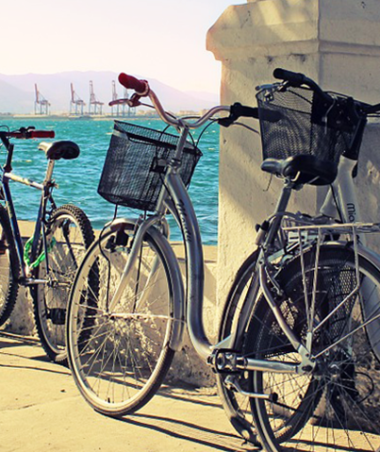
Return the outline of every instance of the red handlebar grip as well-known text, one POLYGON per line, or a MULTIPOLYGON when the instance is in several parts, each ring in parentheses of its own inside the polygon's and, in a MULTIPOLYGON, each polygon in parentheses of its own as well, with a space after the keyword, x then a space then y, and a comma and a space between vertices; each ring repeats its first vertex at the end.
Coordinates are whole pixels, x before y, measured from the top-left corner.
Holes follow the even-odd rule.
POLYGON ((133 89, 139 96, 144 97, 142 96, 147 96, 149 92, 149 86, 147 81, 143 80, 139 80, 136 78, 132 76, 128 75, 124 73, 120 73, 119 78, 118 76, 119 83, 128 89, 133 89))
POLYGON ((54 138, 55 136, 55 132, 53 131, 49 131, 35 130, 30 132, 30 138, 54 138))

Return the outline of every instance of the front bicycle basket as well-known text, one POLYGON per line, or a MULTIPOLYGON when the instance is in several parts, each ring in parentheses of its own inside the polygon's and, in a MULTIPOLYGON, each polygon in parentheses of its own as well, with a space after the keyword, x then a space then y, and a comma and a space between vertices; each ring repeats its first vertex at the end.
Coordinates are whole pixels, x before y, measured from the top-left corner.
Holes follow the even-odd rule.
POLYGON ((360 118, 352 113, 352 108, 349 108, 349 99, 340 94, 329 102, 319 93, 307 88, 299 87, 288 87, 284 89, 275 84, 273 88, 265 87, 256 94, 258 104, 263 154, 263 159, 269 158, 282 159, 301 154, 313 155, 323 161, 337 163, 341 154, 350 148, 358 126, 360 118), (273 120, 274 116, 278 120, 273 120))
MULTIPOLYGON (((174 155, 179 136, 120 121, 114 121, 114 128, 97 192, 108 201, 115 204, 147 211, 154 211, 162 187, 168 162, 174 155)), ((187 142, 183 151, 182 161, 179 173, 185 185, 188 186, 197 163, 202 155, 201 151, 192 143, 187 142)))

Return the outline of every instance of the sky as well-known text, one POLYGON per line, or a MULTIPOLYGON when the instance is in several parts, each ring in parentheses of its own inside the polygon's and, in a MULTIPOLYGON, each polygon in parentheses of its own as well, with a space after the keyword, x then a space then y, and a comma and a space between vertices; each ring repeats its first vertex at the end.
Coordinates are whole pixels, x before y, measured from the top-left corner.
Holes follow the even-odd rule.
POLYGON ((183 91, 219 92, 221 65, 206 48, 206 33, 229 5, 246 3, 246 0, 55 0, 15 0, 2 7, 3 20, 0 29, 0 39, 2 43, 0 73, 7 74, 19 74, 34 73, 51 74, 64 71, 85 71, 89 70, 125 72, 148 79, 153 78, 183 91))

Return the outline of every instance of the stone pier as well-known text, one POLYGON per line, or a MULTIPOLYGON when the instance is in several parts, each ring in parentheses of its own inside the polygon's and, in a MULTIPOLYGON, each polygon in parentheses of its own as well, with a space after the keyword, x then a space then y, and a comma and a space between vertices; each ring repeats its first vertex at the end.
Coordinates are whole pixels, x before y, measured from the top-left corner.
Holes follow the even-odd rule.
MULTIPOLYGON (((279 67, 306 74, 327 90, 342 92, 370 103, 380 102, 380 2, 375 0, 249 0, 245 4, 229 7, 209 30, 207 38, 207 47, 222 64, 221 103, 227 105, 236 102, 252 106, 256 105, 255 86, 265 83, 271 83, 273 70, 279 67)), ((255 225, 272 213, 282 184, 279 180, 270 180, 269 175, 261 172, 261 144, 258 136, 240 127, 231 127, 221 131, 220 142, 219 238, 218 243, 218 302, 223 304, 234 275, 246 256, 254 250, 255 225)), ((365 218, 378 221, 380 200, 378 182, 380 177, 379 138, 379 126, 375 124, 368 127, 364 140, 358 179, 359 199, 365 218)), ((306 186, 302 191, 296 194, 290 208, 314 213, 320 203, 325 191, 306 186)), ((259 127, 256 120, 245 119, 247 125, 259 127)))

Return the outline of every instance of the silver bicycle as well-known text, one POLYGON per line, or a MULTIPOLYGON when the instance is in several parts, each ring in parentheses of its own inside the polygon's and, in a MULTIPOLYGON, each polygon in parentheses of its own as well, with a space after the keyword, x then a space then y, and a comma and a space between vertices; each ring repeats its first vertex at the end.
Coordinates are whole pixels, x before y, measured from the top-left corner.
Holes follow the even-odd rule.
POLYGON ((264 162, 261 169, 284 178, 285 185, 274 215, 260 226, 257 241, 258 249, 242 264, 229 293, 222 318, 218 348, 238 351, 233 353, 223 353, 217 377, 223 404, 233 425, 248 440, 261 443, 269 451, 288 450, 317 451, 350 450, 377 450, 380 444, 379 404, 380 332, 379 256, 364 247, 366 233, 378 231, 378 225, 363 225, 356 197, 354 181, 362 137, 368 116, 380 111, 380 105, 369 106, 346 96, 323 92, 317 84, 303 75, 276 69, 275 76, 284 82, 259 87, 258 98, 259 112, 278 114, 279 122, 269 122, 261 115, 260 120, 264 162), (304 184, 331 185, 318 216, 314 217, 286 212, 290 194, 304 184), (235 373, 237 361, 243 358, 243 371, 235 373), (261 366, 254 363, 258 358, 263 360, 261 366))
MULTIPOLYGON (((195 350, 206 360, 212 352, 212 346, 206 337, 202 319, 202 309, 204 277, 202 244, 197 219, 186 188, 202 152, 189 140, 190 130, 204 126, 217 112, 230 112, 230 107, 215 107, 198 120, 178 119, 165 112, 158 99, 146 82, 121 74, 119 80, 126 87, 137 91, 128 103, 132 106, 139 106, 141 96, 148 96, 162 119, 179 131, 179 136, 116 121, 98 192, 113 204, 137 208, 153 214, 141 216, 138 220, 120 219, 112 221, 102 232, 100 237, 89 250, 75 280, 68 309, 67 335, 70 350, 69 359, 75 381, 86 400, 98 411, 115 416, 130 413, 142 407, 156 392, 170 367, 175 351, 180 350, 186 322, 195 350), (168 241, 169 229, 166 213, 171 213, 181 227, 186 249, 187 274, 186 297, 177 259, 168 241)), ((257 109, 236 105, 232 107, 231 122, 243 115, 257 117, 257 109)))
POLYGON ((69 361, 76 384, 86 400, 95 410, 111 416, 121 416, 140 409, 157 391, 169 368, 175 352, 180 349, 185 324, 195 349, 216 372, 220 394, 230 420, 239 433, 251 442, 258 442, 271 452, 289 446, 296 450, 336 450, 337 444, 347 450, 375 450, 380 445, 379 426, 372 408, 378 406, 379 330, 380 260, 362 246, 360 237, 376 226, 335 224, 336 206, 344 221, 345 194, 355 195, 348 176, 346 189, 327 197, 324 209, 334 211, 333 215, 313 218, 286 212, 291 193, 305 185, 330 185, 344 177, 347 167, 343 162, 360 149, 360 141, 369 107, 342 96, 325 94, 313 81, 297 74, 281 71, 276 74, 286 81, 260 88, 258 110, 240 106, 216 107, 194 122, 174 118, 166 113, 148 83, 122 74, 119 79, 123 86, 136 90, 129 104, 137 107, 142 96, 148 96, 162 119, 179 130, 179 137, 160 132, 150 134, 116 121, 98 192, 112 202, 155 212, 135 220, 119 219, 110 223, 89 250, 77 274, 71 293, 67 318, 67 342, 69 361), (227 127, 240 116, 260 117, 264 156, 263 170, 284 178, 284 187, 274 214, 258 228, 257 249, 243 265, 229 294, 223 316, 218 344, 212 346, 206 336, 202 320, 203 284, 203 258, 199 227, 186 189, 200 153, 188 139, 190 129, 199 127, 220 111, 230 114, 219 122, 227 127), (185 295, 177 260, 168 241, 169 230, 165 215, 171 212, 181 226, 186 250, 187 280, 185 295), (295 122, 298 136, 305 127, 309 130, 303 140, 295 139, 289 126, 295 122), (353 430, 361 432, 359 447, 353 430))

